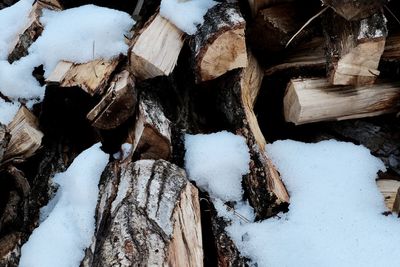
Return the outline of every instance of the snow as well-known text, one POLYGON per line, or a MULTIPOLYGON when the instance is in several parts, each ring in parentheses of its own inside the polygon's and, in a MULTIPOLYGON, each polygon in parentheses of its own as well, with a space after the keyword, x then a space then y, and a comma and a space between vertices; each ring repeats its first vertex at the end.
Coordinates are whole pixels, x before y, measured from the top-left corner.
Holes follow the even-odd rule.
POLYGON ((185 167, 188 172, 189 178, 196 182, 197 186, 209 192, 211 197, 218 198, 225 201, 230 200, 240 200, 242 193, 241 180, 242 182, 242 176, 248 173, 250 158, 249 151, 244 138, 225 131, 211 134, 185 135, 185 146, 186 150, 185 159, 185 167))
MULTIPOLYGON (((121 53, 126 55, 128 48, 124 37, 135 23, 127 13, 111 9, 89 5, 88 5, 61 11, 43 10, 41 21, 44 26, 44 30, 42 34, 31 46, 28 50, 29 55, 11 64, 4 60, 0 60, 0 92, 14 100, 21 98, 28 99, 41 99, 44 93, 44 89, 31 75, 34 67, 43 64, 45 71, 45 77, 48 77, 58 62, 62 60, 71 61, 78 63, 84 63, 94 59, 109 59, 116 56, 121 53)), ((21 8, 13 13, 14 17, 2 17, 0 12, 0 21, 5 20, 9 23, 15 23, 15 17, 23 17, 25 14, 21 8)), ((8 30, 6 36, 16 36, 19 32, 17 27, 13 27, 12 30, 8 30)))
POLYGON ((376 185, 375 179, 379 170, 385 170, 384 164, 370 154, 369 150, 364 147, 348 143, 331 140, 313 144, 308 144, 286 140, 267 145, 268 154, 279 171, 291 197, 289 212, 261 222, 253 223, 246 223, 234 217, 233 224, 226 229, 243 254, 261 266, 371 266, 398 266, 398 256, 400 252, 400 220, 391 215, 387 216, 381 215, 385 210, 384 200, 376 185))
POLYGON ((18 37, 18 33, 22 31, 29 21, 28 17, 32 4, 33 0, 21 0, 14 5, 7 8, 0 10, 0 25, 2 25, 0 33, 0 60, 6 60, 10 51, 11 47, 15 41, 18 37))
POLYGON ((197 26, 202 24, 204 22, 204 18, 203 18, 207 11, 217 3, 211 0, 191 0, 187 1, 183 0, 162 0, 160 7, 160 15, 167 19, 176 26, 183 31, 190 35, 194 34, 197 30, 197 26))
POLYGON ((38 228, 34 230, 27 243, 23 245, 21 252, 20 267, 52 267, 56 266, 61 267, 79 266, 80 263, 84 256, 84 249, 88 247, 91 243, 95 227, 95 211, 98 195, 98 183, 102 172, 108 162, 108 155, 101 151, 99 142, 83 152, 77 157, 66 171, 55 175, 54 180, 59 186, 58 190, 54 199, 42 211, 41 217, 42 221, 38 228))
POLYGON ((0 98, 0 123, 6 125, 10 123, 18 111, 20 107, 20 104, 18 103, 7 102, 0 98))

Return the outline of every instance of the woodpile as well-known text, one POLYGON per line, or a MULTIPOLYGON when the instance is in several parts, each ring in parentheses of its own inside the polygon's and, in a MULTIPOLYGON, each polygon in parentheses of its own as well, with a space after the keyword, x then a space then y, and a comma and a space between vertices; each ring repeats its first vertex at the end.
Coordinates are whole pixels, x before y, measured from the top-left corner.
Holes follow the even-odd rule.
MULTIPOLYGON (((304 2, 293 0, 251 0, 247 1, 220 1, 206 13, 203 23, 194 35, 188 35, 159 13, 159 1, 147 1, 136 16, 137 22, 126 41, 129 46, 128 53, 109 60, 97 59, 84 63, 60 61, 49 76, 39 75, 46 88, 43 102, 28 110, 23 104, 10 124, 0 126, 0 168, 3 176, 0 185, 0 266, 18 266, 21 247, 38 224, 40 208, 47 204, 56 189, 50 180, 55 173, 64 171, 78 154, 94 143, 102 142, 104 151, 113 156, 102 175, 96 211, 96 226, 91 246, 86 250, 81 266, 245 266, 247 261, 242 257, 224 229, 227 222, 218 216, 207 194, 196 188, 184 170, 184 135, 228 130, 244 137, 251 153, 250 173, 243 177, 244 197, 254 209, 257 220, 269 218, 287 210, 290 200, 290 195, 273 164, 264 151, 266 143, 285 138, 313 141, 331 138, 363 144, 386 163, 389 171, 381 175, 377 183, 385 198, 388 211, 398 213, 400 209, 400 176, 399 119, 394 115, 400 111, 400 26, 390 13, 400 14, 398 4, 381 0, 356 1, 328 0, 304 2), (309 21, 318 12, 318 17, 309 21)), ((72 4, 67 1, 37 0, 32 7, 29 23, 21 32, 8 56, 10 64, 27 55, 30 46, 41 34, 44 29, 40 19, 43 9, 60 10, 72 4)), ((115 1, 116 7, 132 14, 133 7, 115 1)), ((100 1, 79 1, 100 5, 100 1)))

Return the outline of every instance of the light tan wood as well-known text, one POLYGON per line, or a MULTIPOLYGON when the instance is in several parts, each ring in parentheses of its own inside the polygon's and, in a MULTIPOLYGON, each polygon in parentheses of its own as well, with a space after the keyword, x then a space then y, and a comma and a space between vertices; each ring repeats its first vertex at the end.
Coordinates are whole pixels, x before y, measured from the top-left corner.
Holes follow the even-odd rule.
POLYGON ((3 159, 6 160, 14 159, 19 160, 23 160, 31 156, 40 148, 43 134, 39 129, 38 120, 26 107, 22 106, 19 110, 15 116, 13 120, 7 127, 11 135, 11 138, 9 142, 5 153, 3 159))
POLYGON ((391 211, 395 211, 398 212, 398 208, 394 205, 396 200, 397 195, 398 197, 398 192, 400 188, 400 181, 395 180, 381 179, 377 181, 377 185, 380 191, 384 197, 386 207, 391 211))
POLYGON ((81 64, 63 61, 59 62, 56 67, 46 80, 47 85, 56 85, 62 87, 71 87, 78 86, 91 95, 102 93, 107 85, 111 75, 113 73, 120 61, 119 56, 110 60, 104 60, 100 59, 81 64))
POLYGON ((396 194, 395 200, 394 202, 392 211, 397 213, 400 214, 400 188, 399 188, 396 194))
POLYGON ((354 88, 350 86, 331 86, 325 79, 313 78, 309 79, 296 79, 289 82, 284 99, 284 113, 286 121, 295 123, 296 125, 320 121, 341 120, 368 117, 379 115, 387 113, 396 112, 400 109, 400 83, 382 83, 354 88))
POLYGON ((183 46, 184 40, 184 32, 183 32, 159 14, 157 14, 149 20, 134 41, 129 53, 130 69, 137 79, 147 79, 159 76, 168 76, 173 70, 177 62, 178 57, 183 46))
POLYGON ((130 75, 128 71, 124 70, 113 78, 109 88, 106 93, 100 101, 87 115, 87 119, 92 122, 92 125, 97 128, 104 129, 110 129, 118 127, 120 125, 133 115, 136 104, 137 98, 133 76, 130 75))

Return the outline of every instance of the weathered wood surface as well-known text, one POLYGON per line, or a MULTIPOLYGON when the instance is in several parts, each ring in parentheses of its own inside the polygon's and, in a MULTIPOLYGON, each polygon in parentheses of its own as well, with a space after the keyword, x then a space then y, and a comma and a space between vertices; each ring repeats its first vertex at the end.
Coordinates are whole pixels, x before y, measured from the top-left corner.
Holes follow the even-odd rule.
POLYGON ((363 19, 381 11, 382 11, 383 7, 389 0, 322 0, 322 3, 330 7, 337 13, 347 20, 358 20, 363 19))
POLYGON ((114 72, 121 60, 120 56, 109 60, 104 60, 100 59, 91 61, 87 63, 81 64, 63 61, 59 62, 54 70, 46 80, 47 85, 56 85, 62 87, 72 87, 77 86, 82 88, 86 92, 91 95, 98 94, 102 94, 108 85, 112 73, 114 72))
POLYGON ((197 189, 187 180, 185 172, 171 163, 161 160, 141 160, 133 163, 121 164, 117 162, 110 163, 103 175, 97 208, 95 241, 87 252, 81 266, 203 266, 202 236, 200 222, 200 209, 197 189))
POLYGON ((392 180, 381 179, 377 181, 377 183, 378 187, 384 198, 386 207, 390 211, 396 211, 393 209, 395 209, 394 205, 398 191, 400 188, 400 181, 392 180))
POLYGON ((133 145, 133 151, 136 156, 141 159, 163 159, 168 160, 170 157, 172 152, 171 141, 171 122, 165 116, 161 106, 157 101, 150 100, 148 97, 143 94, 140 98, 135 123, 128 137, 127 142, 133 145))
POLYGON ((22 106, 19 110, 15 116, 13 120, 7 127, 11 135, 11 137, 6 150, 3 157, 3 161, 12 160, 23 160, 32 156, 40 147, 42 142, 43 134, 39 129, 39 124, 38 120, 26 107, 22 106))
POLYGON ((191 41, 191 46, 194 59, 193 63, 196 77, 196 82, 208 81, 216 78, 231 70, 247 66, 247 56, 245 38, 245 21, 236 5, 225 4, 220 3, 209 9, 204 18, 204 22, 198 30, 191 41))
POLYGON ((364 85, 374 83, 380 73, 378 69, 379 62, 384 50, 386 37, 388 32, 386 26, 386 17, 381 13, 375 14, 360 21, 350 22, 332 13, 327 15, 324 24, 324 30, 326 38, 327 56, 327 68, 329 81, 334 85, 364 85))
POLYGON ((135 89, 134 77, 125 70, 114 77, 106 93, 97 105, 88 113, 87 118, 91 122, 94 127, 101 129, 110 129, 115 128, 123 123, 134 114, 137 100, 137 93, 135 89))
POLYGON ((238 71, 231 73, 222 79, 218 86, 221 91, 218 99, 222 113, 226 116, 227 121, 237 133, 243 135, 246 139, 251 154, 250 173, 244 177, 244 187, 249 197, 250 204, 252 205, 259 219, 266 218, 274 215, 285 207, 289 201, 289 196, 285 187, 280 178, 278 173, 270 160, 264 152, 266 141, 259 127, 258 122, 253 110, 254 104, 260 88, 263 76, 263 72, 254 57, 250 55, 248 67, 238 71))
POLYGON ((290 81, 284 99, 284 115, 286 121, 295 123, 296 125, 321 121, 340 120, 369 117, 398 111, 400 108, 400 84, 396 83, 382 83, 354 88, 350 86, 345 87, 341 86, 332 86, 324 79, 314 78, 308 79, 295 79, 290 81))
POLYGON ((257 15, 258 11, 264 8, 268 7, 272 5, 275 5, 286 2, 291 2, 295 0, 248 0, 248 1, 252 15, 253 17, 257 15))
POLYGON ((57 10, 61 10, 61 6, 57 0, 45 1, 47 0, 37 0, 32 6, 32 8, 29 14, 29 20, 27 24, 14 42, 11 51, 8 56, 8 61, 11 63, 27 55, 28 53, 28 49, 31 45, 41 34, 43 30, 43 26, 40 20, 42 13, 43 9, 57 10))
POLYGON ((174 25, 157 13, 157 14, 150 18, 138 35, 133 41, 133 43, 129 51, 129 62, 130 68, 135 77, 142 80, 152 78, 159 76, 168 76, 173 70, 176 64, 184 42, 184 33, 174 25))

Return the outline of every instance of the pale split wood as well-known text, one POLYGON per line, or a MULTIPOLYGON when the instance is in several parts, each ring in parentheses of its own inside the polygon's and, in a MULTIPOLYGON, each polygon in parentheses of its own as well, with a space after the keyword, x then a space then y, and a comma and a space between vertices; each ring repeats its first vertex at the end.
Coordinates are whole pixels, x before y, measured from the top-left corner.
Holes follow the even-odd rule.
POLYGON ((116 57, 110 60, 98 59, 82 64, 64 61, 60 61, 46 80, 47 85, 56 85, 62 87, 72 87, 77 86, 82 88, 83 90, 91 95, 102 94, 108 84, 111 75, 115 70, 121 59, 120 57, 116 57))
POLYGON ((100 129, 110 129, 118 127, 120 125, 133 115, 136 106, 137 94, 135 89, 134 78, 126 69, 114 77, 106 93, 100 101, 87 115, 87 119, 92 122, 93 126, 100 129))
POLYGON ((43 134, 39 129, 38 120, 26 107, 22 106, 21 107, 15 116, 13 120, 7 127, 11 135, 11 137, 4 155, 3 160, 9 160, 18 159, 23 160, 31 156, 40 148, 43 134))
POLYGON ((184 43, 184 33, 174 25, 158 13, 150 19, 134 40, 129 52, 129 62, 131 71, 137 78, 142 80, 152 78, 158 76, 168 76, 173 70, 177 63, 177 60, 184 43))
POLYGON ((389 211, 393 211, 398 212, 398 208, 395 207, 395 202, 398 195, 398 192, 400 188, 400 181, 395 180, 381 179, 377 181, 377 185, 384 198, 386 207, 389 211))
POLYGON ((351 86, 332 86, 325 79, 315 78, 307 79, 295 79, 290 81, 284 97, 284 110, 285 120, 296 124, 296 125, 320 121, 341 120, 368 117, 387 113, 396 112, 400 109, 400 83, 380 83, 373 85, 368 85, 355 88, 351 86))

